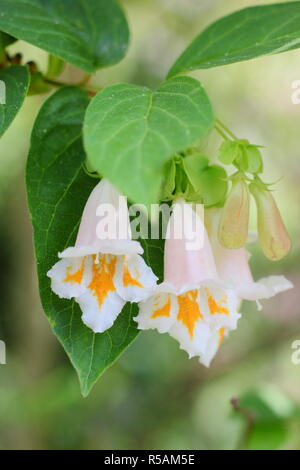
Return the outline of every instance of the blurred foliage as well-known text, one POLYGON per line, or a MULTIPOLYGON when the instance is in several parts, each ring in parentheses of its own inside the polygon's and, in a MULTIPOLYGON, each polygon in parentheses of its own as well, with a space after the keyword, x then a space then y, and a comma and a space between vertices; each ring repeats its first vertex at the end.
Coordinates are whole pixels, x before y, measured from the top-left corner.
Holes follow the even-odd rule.
MULTIPOLYGON (((33 119, 43 100, 43 96, 30 96, 13 124, 0 141, 0 263, 0 294, 1 298, 0 337, 7 343, 7 365, 0 365, 0 449, 234 449, 238 448, 265 449, 300 449, 300 367, 291 362, 292 342, 300 338, 299 275, 300 247, 299 209, 300 205, 298 131, 300 115, 300 107, 291 103, 292 81, 299 79, 299 51, 294 52, 194 73, 203 83, 214 105, 216 113, 239 137, 264 146, 264 179, 271 182, 281 178, 274 193, 294 243, 292 251, 284 260, 274 264, 264 258, 256 244, 251 246, 253 271, 256 278, 271 274, 283 273, 294 282, 296 288, 264 303, 259 313, 255 304, 244 303, 238 330, 231 334, 220 350, 210 369, 200 366, 196 359, 188 360, 187 356, 169 336, 151 332, 143 332, 117 363, 106 372, 87 399, 81 398, 76 377, 64 353, 52 334, 40 307, 23 179, 24 167, 33 119), (246 418, 232 408, 231 399, 236 396, 241 407, 253 416, 253 426, 248 434, 246 418)), ((118 65, 98 72, 92 79, 92 84, 101 86, 123 81, 156 87, 176 57, 196 34, 213 20, 236 9, 260 3, 252 0, 226 0, 122 0, 133 33, 128 57, 118 65)), ((26 61, 38 57, 40 67, 46 71, 48 56, 42 51, 19 41, 8 47, 17 53, 21 48, 26 61)), ((202 151, 215 163, 220 139, 214 134, 204 142, 202 151)), ((68 65, 60 77, 75 82, 82 79, 82 73, 68 65)), ((252 210, 252 223, 256 213, 252 210)))

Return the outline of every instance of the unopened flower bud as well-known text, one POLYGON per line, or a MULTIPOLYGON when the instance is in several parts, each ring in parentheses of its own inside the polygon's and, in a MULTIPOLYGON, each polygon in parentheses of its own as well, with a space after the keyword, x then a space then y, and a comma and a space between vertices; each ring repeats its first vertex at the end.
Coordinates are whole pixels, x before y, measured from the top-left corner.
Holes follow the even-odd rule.
POLYGON ((232 187, 223 209, 220 221, 218 235, 219 241, 222 246, 233 249, 242 247, 246 243, 248 234, 249 212, 249 192, 248 187, 242 176, 237 175, 232 178, 232 187))
POLYGON ((259 241, 263 252, 268 259, 273 260, 279 260, 285 256, 289 251, 291 247, 291 241, 281 217, 280 213, 272 193, 265 188, 259 186, 258 184, 252 183, 249 188, 255 199, 257 208, 257 220, 259 241))

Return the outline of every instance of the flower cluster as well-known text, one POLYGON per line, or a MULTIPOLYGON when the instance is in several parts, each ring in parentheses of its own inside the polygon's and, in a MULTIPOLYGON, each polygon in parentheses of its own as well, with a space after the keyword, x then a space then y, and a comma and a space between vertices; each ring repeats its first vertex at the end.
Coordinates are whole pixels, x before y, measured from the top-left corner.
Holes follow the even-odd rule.
MULTIPOLYGON (((207 209, 204 215, 196 207, 179 197, 173 201, 172 212, 168 222, 164 254, 164 281, 157 285, 157 278, 142 257, 143 250, 139 242, 132 240, 127 204, 119 205, 120 194, 106 179, 102 179, 91 193, 84 210, 75 245, 58 254, 61 259, 48 271, 53 291, 62 298, 74 298, 81 308, 83 322, 96 333, 103 332, 112 326, 126 302, 139 302, 139 312, 135 319, 139 329, 156 329, 161 333, 169 333, 191 357, 198 356, 201 363, 208 367, 226 334, 237 327, 237 322, 240 317, 239 308, 243 299, 260 301, 292 287, 291 283, 282 276, 272 276, 255 282, 252 277, 248 262, 249 255, 244 247, 232 248, 224 247, 224 240, 231 242, 231 228, 237 225, 227 220, 229 210, 234 217, 239 201, 245 197, 245 188, 234 186, 223 210, 217 209, 207 209), (114 207, 113 220, 117 236, 112 236, 112 230, 99 221, 99 211, 105 204, 114 207)), ((239 229, 233 234, 234 242, 240 237, 239 243, 243 243, 248 226, 239 218, 239 229)), ((262 220, 263 230, 271 225, 262 220)), ((277 251, 281 249, 277 245, 273 249, 277 251)), ((261 206, 268 204, 264 199, 261 206)), ((276 230, 276 224, 271 229, 276 230)))

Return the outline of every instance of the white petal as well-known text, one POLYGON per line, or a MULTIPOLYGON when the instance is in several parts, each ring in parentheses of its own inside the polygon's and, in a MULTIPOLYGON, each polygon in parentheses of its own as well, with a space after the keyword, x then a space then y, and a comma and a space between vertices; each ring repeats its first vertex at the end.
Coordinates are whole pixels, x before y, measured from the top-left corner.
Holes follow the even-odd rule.
POLYGON ((200 297, 201 301, 201 309, 205 319, 212 328, 218 330, 221 328, 231 329, 236 329, 237 325, 237 322, 241 315, 237 312, 240 305, 240 301, 235 292, 235 291, 229 289, 227 290, 218 287, 214 287, 210 286, 205 286, 201 288, 201 293, 200 297))
POLYGON ((180 321, 176 321, 174 325, 170 328, 169 334, 178 341, 180 345, 180 349, 185 350, 188 354, 190 358, 196 356, 202 356, 205 352, 207 348, 207 343, 210 337, 210 329, 208 325, 205 321, 201 319, 196 322, 193 332, 193 335, 191 335, 187 327, 180 321))
POLYGON ((179 341, 181 349, 187 351, 190 357, 204 353, 206 347, 206 343, 210 329, 208 324, 204 321, 204 317, 201 308, 201 302, 200 289, 193 289, 180 294, 176 297, 178 305, 178 311, 175 322, 169 331, 170 335, 179 341))
POLYGON ((116 270, 114 278, 114 283, 118 293, 124 300, 132 302, 138 302, 147 298, 151 294, 152 294, 156 286, 157 277, 154 274, 151 268, 147 265, 142 257, 138 255, 133 255, 129 256, 119 256, 117 259, 116 270))
POLYGON ((134 319, 138 324, 138 328, 143 330, 146 329, 157 329, 161 333, 167 333, 176 320, 178 308, 176 296, 167 292, 158 292, 145 301, 139 303, 139 314, 134 319))
POLYGON ((211 330, 209 339, 207 342, 207 346, 205 351, 199 358, 199 362, 206 366, 207 367, 209 367, 212 360, 215 356, 222 342, 223 338, 223 337, 227 335, 228 331, 223 329, 218 329, 216 330, 211 330))
POLYGON ((96 333, 100 333, 110 328, 121 311, 125 303, 125 301, 119 297, 119 295, 114 291, 109 292, 101 305, 100 306, 98 300, 91 291, 87 291, 86 293, 76 299, 83 313, 82 316, 82 321, 96 333))
POLYGON ((117 293, 113 280, 115 274, 117 259, 114 255, 102 255, 98 257, 92 257, 93 261, 91 269, 91 277, 85 293, 76 299, 80 306, 83 313, 82 320, 95 332, 101 332, 111 327, 116 317, 120 313, 125 302, 117 293))
POLYGON ((248 283, 244 283, 240 284, 236 292, 239 297, 246 300, 254 300, 267 299, 272 297, 279 293, 287 290, 293 288, 293 284, 283 276, 268 276, 270 277, 263 278, 256 282, 248 283))
POLYGON ((48 271, 47 276, 51 278, 51 288, 60 298, 68 298, 77 297, 86 291, 86 287, 90 281, 91 275, 91 267, 92 259, 89 257, 82 258, 78 257, 74 258, 63 259, 59 261, 48 271))

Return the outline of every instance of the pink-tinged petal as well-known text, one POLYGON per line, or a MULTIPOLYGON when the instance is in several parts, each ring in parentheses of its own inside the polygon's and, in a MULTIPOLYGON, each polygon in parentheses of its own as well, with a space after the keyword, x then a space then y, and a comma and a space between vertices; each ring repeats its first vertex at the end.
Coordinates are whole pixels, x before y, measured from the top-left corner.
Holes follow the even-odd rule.
POLYGON ((218 272, 221 278, 229 282, 236 296, 241 299, 248 300, 253 300, 257 301, 261 299, 266 299, 293 287, 292 283, 283 276, 271 276, 268 278, 264 278, 256 282, 253 279, 249 264, 250 255, 245 248, 233 249, 228 249, 221 246, 218 239, 217 234, 218 221, 220 216, 220 211, 216 209, 211 209, 206 212, 206 220, 218 272))
POLYGON ((77 297, 85 292, 88 284, 91 278, 91 272, 92 260, 89 256, 82 258, 73 258, 63 259, 59 261, 48 271, 47 276, 51 278, 51 289, 61 298, 69 298, 77 297))
POLYGON ((219 240, 221 245, 227 248, 232 249, 240 248, 246 244, 248 234, 249 212, 250 201, 248 185, 241 176, 238 175, 232 178, 232 187, 224 206, 220 220, 218 235, 219 240))
POLYGON ((69 247, 62 252, 57 255, 61 258, 77 257, 81 256, 92 255, 98 253, 118 255, 122 255, 126 254, 130 255, 137 254, 142 254, 143 250, 139 242, 132 240, 113 240, 109 241, 101 241, 96 245, 85 245, 77 247, 69 247))
POLYGON ((267 299, 272 297, 279 293, 293 288, 293 284, 287 279, 281 275, 279 276, 271 276, 264 278, 262 278, 256 282, 249 283, 245 283, 238 288, 237 293, 239 297, 248 300, 256 300, 267 299))
POLYGON ((114 284, 120 297, 127 301, 134 302, 138 302, 148 297, 152 294, 156 286, 157 277, 154 274, 152 270, 145 262, 143 258, 139 255, 127 255, 125 256, 118 256, 117 259, 116 270, 114 278, 114 284))
POLYGON ((136 241, 131 240, 131 232, 127 204, 126 200, 112 184, 107 179, 102 179, 93 190, 89 197, 84 209, 75 245, 74 247, 70 247, 59 254, 60 258, 82 256, 90 254, 95 254, 99 252, 115 254, 116 255, 123 254, 142 253, 143 250, 140 244, 136 241))
POLYGON ((271 192, 265 189, 261 188, 253 182, 250 186, 251 192, 254 196, 257 208, 257 214, 258 232, 260 245, 266 257, 272 260, 279 260, 288 254, 291 247, 291 240, 288 234, 273 196, 271 192))
POLYGON ((221 214, 220 209, 210 209, 205 212, 205 221, 207 225, 209 233, 211 244, 218 273, 221 279, 226 280, 235 290, 238 284, 254 282, 249 265, 249 254, 245 248, 232 249, 224 248, 220 243, 217 235, 219 222, 221 214))
POLYGON ((164 266, 164 281, 171 284, 179 291, 184 285, 198 283, 205 280, 218 278, 215 264, 209 240, 202 220, 189 204, 179 201, 173 205, 173 211, 168 223, 165 245, 164 266))

